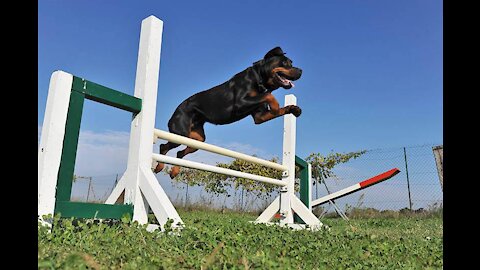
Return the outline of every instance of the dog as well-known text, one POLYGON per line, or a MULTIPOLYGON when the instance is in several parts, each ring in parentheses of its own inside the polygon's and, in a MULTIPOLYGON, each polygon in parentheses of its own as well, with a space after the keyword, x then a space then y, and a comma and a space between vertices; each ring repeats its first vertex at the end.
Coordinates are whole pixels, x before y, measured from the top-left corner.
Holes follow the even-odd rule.
MULTIPOLYGON (((260 124, 286 114, 292 114, 298 118, 303 111, 297 106, 293 105, 281 107, 271 92, 281 87, 287 89, 294 87, 293 81, 297 80, 301 77, 302 69, 292 66, 292 60, 287 57, 279 46, 269 50, 262 60, 257 61, 251 66, 240 72, 227 81, 210 89, 195 94, 187 98, 177 107, 168 123, 169 132, 204 142, 206 138, 204 131, 204 124, 208 122, 217 125, 229 124, 240 120, 250 115, 253 119, 255 124, 260 124)), ((164 155, 170 150, 179 146, 179 144, 169 142, 160 145, 160 154, 164 155)), ((177 158, 181 158, 198 150, 189 146, 182 150, 177 152, 177 158)), ((180 171, 180 166, 174 166, 170 172, 172 180, 180 171)), ((164 163, 158 163, 153 171, 158 174, 164 167, 164 163)))

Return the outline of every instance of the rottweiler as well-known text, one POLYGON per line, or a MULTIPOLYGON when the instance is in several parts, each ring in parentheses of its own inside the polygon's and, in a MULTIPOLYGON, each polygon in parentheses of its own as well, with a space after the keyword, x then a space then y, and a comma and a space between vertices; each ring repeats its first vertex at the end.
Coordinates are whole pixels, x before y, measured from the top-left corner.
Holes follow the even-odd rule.
MULTIPOLYGON (((283 115, 290 113, 298 117, 302 112, 299 107, 293 105, 281 107, 271 92, 281 87, 287 89, 294 87, 293 81, 298 80, 303 72, 300 68, 292 66, 292 60, 287 57, 280 47, 275 47, 266 54, 263 59, 257 61, 251 66, 240 72, 227 81, 210 89, 195 94, 189 97, 178 106, 169 121, 168 126, 170 132, 204 142, 206 138, 203 127, 206 122, 218 125, 230 124, 251 115, 255 124, 260 124, 283 115)), ((160 145, 160 154, 164 155, 170 150, 179 146, 179 144, 169 142, 160 145)), ((181 158, 198 150, 189 146, 182 150, 177 152, 177 158, 181 158)), ((169 174, 172 179, 180 172, 180 166, 174 166, 169 174)), ((153 172, 159 173, 164 167, 164 163, 158 163, 153 172)))

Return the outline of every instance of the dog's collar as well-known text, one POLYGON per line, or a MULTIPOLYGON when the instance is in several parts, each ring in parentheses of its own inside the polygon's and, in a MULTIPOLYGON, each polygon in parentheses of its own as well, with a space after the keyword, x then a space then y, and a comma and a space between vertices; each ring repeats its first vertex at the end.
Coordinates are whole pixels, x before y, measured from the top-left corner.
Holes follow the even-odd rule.
POLYGON ((264 93, 269 91, 263 84, 263 82, 261 78, 260 79, 260 80, 258 84, 259 89, 261 93, 264 93))
POLYGON ((265 93, 269 91, 264 85, 263 82, 263 80, 260 74, 259 74, 260 72, 255 67, 259 64, 263 63, 264 60, 263 59, 253 63, 253 64, 252 68, 258 81, 258 86, 260 93, 265 93))

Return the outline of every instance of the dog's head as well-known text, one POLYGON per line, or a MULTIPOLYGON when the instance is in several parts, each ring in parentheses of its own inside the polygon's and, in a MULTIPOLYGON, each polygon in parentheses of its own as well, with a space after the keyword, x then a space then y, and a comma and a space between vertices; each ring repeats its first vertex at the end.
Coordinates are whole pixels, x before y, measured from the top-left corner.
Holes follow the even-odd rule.
POLYGON ((264 84, 267 89, 274 90, 280 87, 287 89, 291 89, 294 85, 292 81, 298 80, 301 77, 302 71, 300 68, 294 67, 292 65, 292 60, 285 56, 285 54, 280 47, 275 47, 266 54, 263 59, 254 63, 254 65, 258 65, 264 84))

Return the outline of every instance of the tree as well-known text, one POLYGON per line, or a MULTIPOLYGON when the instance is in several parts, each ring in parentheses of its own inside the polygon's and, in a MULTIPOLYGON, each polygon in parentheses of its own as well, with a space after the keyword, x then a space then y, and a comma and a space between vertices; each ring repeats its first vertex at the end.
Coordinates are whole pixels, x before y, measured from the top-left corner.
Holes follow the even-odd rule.
POLYGON ((317 183, 319 184, 327 178, 335 176, 333 169, 337 164, 348 162, 351 158, 355 159, 364 154, 367 150, 363 150, 359 151, 346 153, 331 153, 326 156, 319 153, 313 153, 309 155, 306 159, 307 162, 311 164, 312 170, 312 179, 314 179, 314 184, 317 183))

